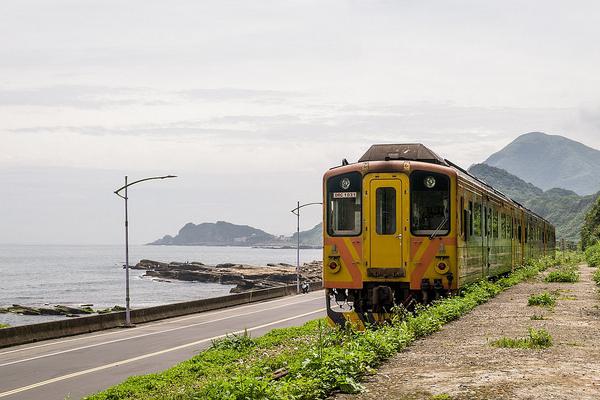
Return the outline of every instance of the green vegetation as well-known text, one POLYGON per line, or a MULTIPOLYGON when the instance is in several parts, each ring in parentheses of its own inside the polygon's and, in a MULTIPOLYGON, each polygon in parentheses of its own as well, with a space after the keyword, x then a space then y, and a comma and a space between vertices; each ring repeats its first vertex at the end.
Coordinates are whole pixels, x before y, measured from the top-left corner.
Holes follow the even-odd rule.
POLYGON ((597 243, 586 248, 585 253, 585 257, 586 261, 590 267, 600 267, 600 242, 597 243))
POLYGON ((543 315, 539 315, 535 314, 530 317, 531 320, 544 320, 546 319, 543 315))
MULTIPOLYGON (((580 196, 573 191, 555 188, 545 191, 502 169, 485 164, 476 164, 469 168, 469 172, 537 213, 555 225, 557 230, 557 237, 573 241, 579 240, 586 213, 597 198, 598 194, 592 195, 580 196)), ((600 238, 600 229, 597 236, 600 238)))
POLYGON ((597 285, 600 285, 600 268, 598 269, 597 269, 593 275, 593 279, 597 285))
POLYGON ((429 399, 432 400, 452 400, 452 397, 449 395, 445 393, 441 394, 434 395, 429 399))
POLYGON ((566 266, 568 267, 563 267, 555 271, 550 272, 545 279, 546 282, 560 282, 573 283, 579 281, 580 274, 576 267, 572 266, 566 266))
POLYGON ((556 298, 549 293, 550 292, 543 292, 543 293, 535 295, 531 295, 528 299, 528 305, 531 306, 540 306, 553 307, 556 303, 556 298))
POLYGON ((537 349, 549 348, 548 347, 552 346, 552 337, 546 330, 542 329, 537 330, 533 328, 529 328, 528 336, 524 338, 510 338, 504 337, 492 342, 491 345, 495 347, 506 348, 537 349))
MULTIPOLYGON (((168 370, 161 373, 128 378, 125 382, 87 398, 93 400, 143 399, 287 399, 292 400, 325 398, 334 391, 353 393, 363 390, 359 379, 370 373, 385 360, 408 346, 417 339, 438 331, 445 323, 454 320, 508 288, 564 260, 569 256, 561 255, 556 259, 547 258, 531 262, 509 275, 494 282, 483 281, 463 289, 460 295, 439 300, 427 306, 421 306, 413 313, 402 312, 389 323, 362 331, 355 331, 349 326, 344 329, 327 327, 322 320, 311 321, 303 326, 274 330, 259 338, 251 338, 247 334, 233 335, 214 342, 211 348, 168 370)), ((534 343, 539 344, 541 336, 536 330, 534 343)))
POLYGON ((585 215, 584 222, 581 231, 581 243, 583 249, 587 249, 588 247, 598 243, 600 240, 600 197, 598 197, 593 204, 589 210, 585 215))
POLYGON ((6 328, 11 327, 9 326, 11 325, 5 324, 0 323, 0 329, 6 328))

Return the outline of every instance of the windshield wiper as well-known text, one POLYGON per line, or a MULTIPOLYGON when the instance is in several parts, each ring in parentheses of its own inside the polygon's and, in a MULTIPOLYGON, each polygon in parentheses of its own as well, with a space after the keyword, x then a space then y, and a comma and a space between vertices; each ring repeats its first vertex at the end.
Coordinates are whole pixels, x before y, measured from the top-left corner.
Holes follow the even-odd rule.
POLYGON ((448 218, 447 214, 438 226, 430 236, 429 238, 430 240, 434 238, 441 229, 444 226, 448 219, 448 218))

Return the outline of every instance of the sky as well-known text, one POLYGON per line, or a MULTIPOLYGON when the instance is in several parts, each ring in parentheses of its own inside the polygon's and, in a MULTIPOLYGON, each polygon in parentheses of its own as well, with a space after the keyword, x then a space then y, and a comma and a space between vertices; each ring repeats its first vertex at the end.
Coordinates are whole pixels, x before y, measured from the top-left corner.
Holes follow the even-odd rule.
MULTIPOLYGON (((296 218, 289 212, 297 203, 321 201, 322 174, 345 158, 354 163, 373 143, 424 143, 439 154, 465 167, 484 160, 525 132, 538 131, 565 136, 600 149, 600 3, 593 1, 402 1, 210 1, 8 0, 0 2, 0 243, 115 244, 123 242, 123 201, 113 193, 128 175, 130 180, 173 173, 177 179, 141 183, 130 188, 131 243, 145 243, 176 232, 186 223, 226 221, 254 226, 271 233, 289 235, 295 230, 296 218)), ((301 229, 309 229, 320 221, 322 211, 315 206, 303 209, 301 229)))

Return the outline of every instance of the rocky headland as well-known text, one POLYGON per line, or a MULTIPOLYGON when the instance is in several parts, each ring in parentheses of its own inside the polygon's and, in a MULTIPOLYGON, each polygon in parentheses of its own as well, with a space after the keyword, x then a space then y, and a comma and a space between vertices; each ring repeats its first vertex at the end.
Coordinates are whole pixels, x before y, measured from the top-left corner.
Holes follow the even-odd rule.
MULTIPOLYGON (((229 263, 214 265, 206 265, 200 262, 173 262, 167 263, 144 259, 131 268, 146 271, 145 276, 167 281, 172 280, 194 281, 208 283, 218 283, 228 285, 236 285, 229 292, 238 293, 293 284, 296 282, 296 267, 286 263, 270 264, 263 266, 257 266, 229 263)), ((322 264, 319 260, 302 264, 300 270, 301 282, 314 282, 321 281, 322 264)))

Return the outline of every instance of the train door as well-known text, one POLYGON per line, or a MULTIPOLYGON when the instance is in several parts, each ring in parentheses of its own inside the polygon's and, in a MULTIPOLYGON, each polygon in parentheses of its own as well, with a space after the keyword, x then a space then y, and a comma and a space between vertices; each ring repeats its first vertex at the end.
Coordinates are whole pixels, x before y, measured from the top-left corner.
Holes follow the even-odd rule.
POLYGON ((382 267, 394 267, 399 268, 403 266, 402 247, 402 222, 401 205, 402 183, 399 179, 372 179, 370 183, 369 199, 370 209, 370 253, 369 265, 373 268, 382 267))

